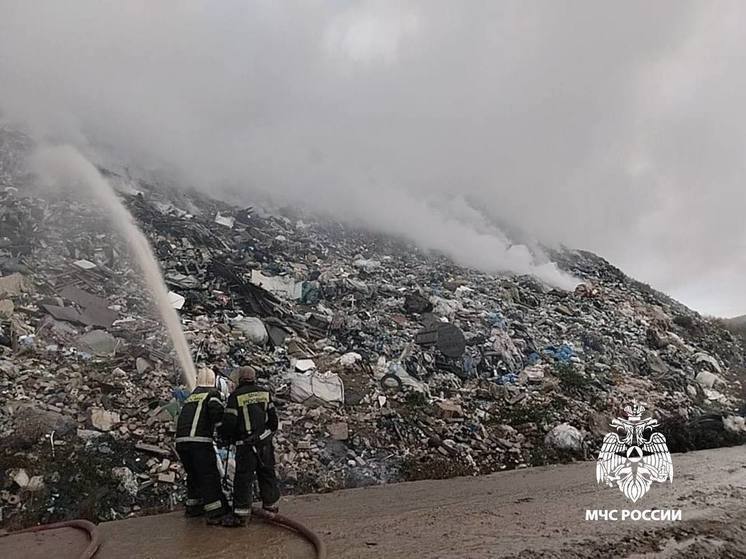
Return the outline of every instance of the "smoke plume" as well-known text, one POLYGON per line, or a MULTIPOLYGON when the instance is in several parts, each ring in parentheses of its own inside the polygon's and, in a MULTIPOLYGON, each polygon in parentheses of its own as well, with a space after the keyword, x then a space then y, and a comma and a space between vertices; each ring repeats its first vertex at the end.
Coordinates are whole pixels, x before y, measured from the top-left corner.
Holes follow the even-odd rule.
POLYGON ((6 119, 74 145, 95 157, 110 157, 143 170, 165 170, 181 182, 219 196, 236 195, 249 203, 259 195, 336 215, 350 223, 400 235, 480 269, 535 273, 556 286, 573 284, 538 252, 513 245, 495 226, 521 231, 521 238, 594 250, 635 276, 708 313, 728 315, 746 311, 746 295, 739 280, 746 270, 746 234, 743 147, 746 129, 742 106, 746 9, 741 2, 633 1, 615 4, 586 1, 567 3, 404 1, 312 1, 290 6, 275 2, 230 0, 210 2, 72 0, 68 2, 0 0, 0 107, 6 119))

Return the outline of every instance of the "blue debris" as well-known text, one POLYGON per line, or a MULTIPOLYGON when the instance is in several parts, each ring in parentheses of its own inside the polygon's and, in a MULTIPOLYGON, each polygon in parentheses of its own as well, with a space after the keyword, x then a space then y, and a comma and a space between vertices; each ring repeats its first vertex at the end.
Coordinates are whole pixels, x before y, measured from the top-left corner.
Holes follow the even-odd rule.
POLYGON ((486 318, 488 323, 493 327, 498 328, 505 330, 508 325, 506 320, 498 309, 494 311, 489 313, 486 318))
POLYGON ((496 383, 500 385, 511 384, 515 384, 518 380, 518 375, 514 373, 508 373, 504 374, 497 378, 496 383))
POLYGON ((473 357, 467 353, 463 358, 463 370, 466 375, 470 377, 472 376, 476 376, 477 372, 477 367, 478 361, 473 357))
POLYGON ((542 361, 541 355, 540 354, 536 352, 532 352, 527 358, 527 365, 530 366, 534 365, 542 361))
POLYGON ((571 347, 566 344, 561 345, 558 349, 553 346, 549 346, 544 349, 542 353, 546 356, 562 363, 568 363, 575 355, 574 351, 571 347))
POLYGON ((188 397, 190 393, 189 391, 180 387, 178 387, 173 389, 172 393, 174 398, 180 403, 183 403, 188 397))

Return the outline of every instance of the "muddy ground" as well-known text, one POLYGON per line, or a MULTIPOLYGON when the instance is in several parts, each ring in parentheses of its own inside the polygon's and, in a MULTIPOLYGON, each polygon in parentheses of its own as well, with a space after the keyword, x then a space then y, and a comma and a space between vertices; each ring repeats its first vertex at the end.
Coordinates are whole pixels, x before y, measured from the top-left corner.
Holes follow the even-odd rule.
MULTIPOLYGON (((504 557, 579 558, 618 557, 634 559, 658 557, 681 558, 746 558, 746 446, 674 455, 674 483, 656 485, 635 505, 629 505, 619 490, 597 487, 595 480, 595 462, 527 469, 473 478, 412 482, 289 498, 283 504, 283 512, 299 520, 319 533, 329 546, 330 558, 485 558, 504 557), (585 521, 585 509, 682 509, 682 522, 585 521)), ((207 527, 198 520, 185 521, 178 513, 102 524, 100 529, 106 541, 99 554, 100 559, 117 559, 175 557, 182 559, 254 557, 291 558, 314 557, 311 547, 296 536, 256 522, 241 531, 207 527)), ((50 541, 42 535, 0 539, 0 557, 47 558, 50 541)), ((63 559, 76 557, 76 549, 83 548, 84 538, 63 531, 55 536, 53 556, 63 559)))

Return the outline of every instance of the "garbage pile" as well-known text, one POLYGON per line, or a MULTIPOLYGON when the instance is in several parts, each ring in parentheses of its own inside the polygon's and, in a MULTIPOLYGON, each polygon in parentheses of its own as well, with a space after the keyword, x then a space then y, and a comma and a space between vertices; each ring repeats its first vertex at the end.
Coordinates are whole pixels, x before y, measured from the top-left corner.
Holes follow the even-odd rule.
MULTIPOLYGON (((686 423, 704 414, 721 418, 723 438, 736 443, 746 434, 743 418, 744 345, 723 327, 627 276, 601 258, 583 251, 561 250, 551 257, 580 281, 574 293, 555 290, 530 277, 501 276, 466 269, 402 241, 291 212, 235 207, 192 193, 178 192, 107 173, 153 246, 197 363, 212 367, 227 386, 236 367, 250 363, 274 394, 282 426, 275 440, 279 475, 285 494, 330 490, 414 479, 472 475, 572 459, 593 458, 611 422, 632 399, 643 403, 656 418, 686 423)), ((103 520, 174 508, 183 496, 182 471, 173 447, 174 419, 186 394, 166 335, 123 241, 112 235, 104 215, 75 197, 7 186, 0 190, 0 506, 5 525, 80 516, 103 520)))

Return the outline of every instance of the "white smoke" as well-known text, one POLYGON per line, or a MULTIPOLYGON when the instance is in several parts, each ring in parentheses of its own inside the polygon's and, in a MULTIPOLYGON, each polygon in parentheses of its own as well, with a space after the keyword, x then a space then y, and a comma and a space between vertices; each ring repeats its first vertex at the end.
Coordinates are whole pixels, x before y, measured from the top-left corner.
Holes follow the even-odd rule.
POLYGON ((740 281, 746 271, 743 148, 746 127, 740 95, 746 75, 745 3, 730 0, 714 3, 686 0, 550 3, 425 0, 281 3, 238 0, 206 1, 0 0, 0 109, 6 117, 100 156, 102 151, 141 169, 169 169, 168 175, 218 197, 237 192, 248 205, 260 194, 307 208, 334 213, 348 222, 400 235, 482 269, 535 273, 556 285, 570 286, 537 251, 513 247, 491 223, 524 231, 522 242, 592 249, 631 274, 713 315, 746 311, 746 295, 740 281))

